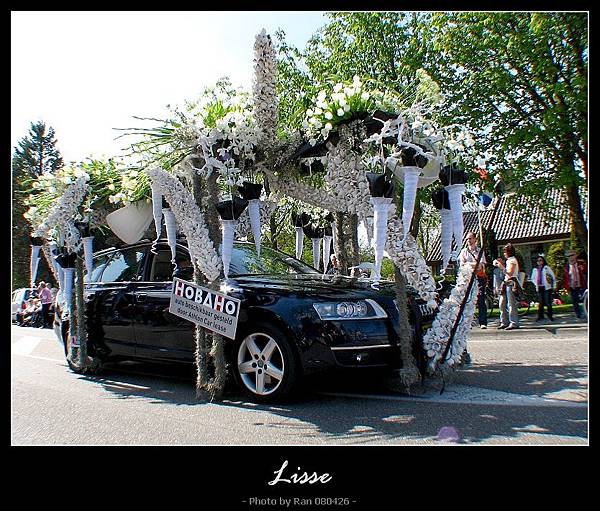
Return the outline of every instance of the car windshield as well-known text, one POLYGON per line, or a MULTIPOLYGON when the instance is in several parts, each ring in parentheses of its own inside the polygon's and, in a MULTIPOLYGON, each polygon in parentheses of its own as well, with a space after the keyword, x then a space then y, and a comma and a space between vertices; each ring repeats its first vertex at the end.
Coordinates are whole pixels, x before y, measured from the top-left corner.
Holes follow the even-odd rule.
POLYGON ((229 272, 230 276, 265 275, 292 274, 313 274, 318 273, 314 268, 286 254, 261 246, 260 258, 257 254, 254 244, 235 244, 233 248, 229 272))

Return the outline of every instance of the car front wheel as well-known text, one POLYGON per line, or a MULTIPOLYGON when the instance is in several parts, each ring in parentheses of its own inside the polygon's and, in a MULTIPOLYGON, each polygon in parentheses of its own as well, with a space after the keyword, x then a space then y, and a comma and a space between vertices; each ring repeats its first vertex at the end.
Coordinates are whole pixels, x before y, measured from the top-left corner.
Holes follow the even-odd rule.
POLYGON ((265 324, 256 324, 251 332, 246 333, 235 347, 233 355, 234 375, 240 387, 256 401, 261 401, 265 402, 278 400, 290 394, 298 381, 298 366, 291 347, 285 335, 273 326, 265 324))

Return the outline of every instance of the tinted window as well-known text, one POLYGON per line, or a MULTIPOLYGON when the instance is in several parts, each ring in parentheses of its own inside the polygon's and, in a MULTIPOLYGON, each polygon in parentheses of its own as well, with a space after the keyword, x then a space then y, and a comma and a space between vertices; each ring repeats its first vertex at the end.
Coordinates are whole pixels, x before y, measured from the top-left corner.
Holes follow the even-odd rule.
POLYGON ((138 248, 134 249, 129 249, 120 251, 116 251, 106 266, 99 281, 104 282, 123 282, 136 280, 140 268, 140 264, 144 257, 146 250, 145 248, 138 248))
POLYGON ((173 277, 177 277, 186 280, 191 280, 193 277, 193 269, 189 254, 185 250, 177 249, 176 258, 177 269, 174 271, 175 266, 171 262, 171 250, 167 247, 159 247, 156 255, 152 255, 152 261, 150 265, 149 281, 154 282, 163 282, 172 281, 173 277))
POLYGON ((110 254, 98 256, 94 258, 93 263, 93 269, 91 275, 91 279, 88 279, 87 272, 84 279, 87 283, 87 281, 95 282, 99 281, 101 276, 109 261, 113 253, 110 254))
POLYGON ((285 254, 277 252, 266 247, 262 246, 260 257, 257 256, 255 246, 250 244, 233 246, 232 258, 230 266, 230 276, 253 275, 253 274, 264 275, 317 273, 313 268, 298 260, 285 254))

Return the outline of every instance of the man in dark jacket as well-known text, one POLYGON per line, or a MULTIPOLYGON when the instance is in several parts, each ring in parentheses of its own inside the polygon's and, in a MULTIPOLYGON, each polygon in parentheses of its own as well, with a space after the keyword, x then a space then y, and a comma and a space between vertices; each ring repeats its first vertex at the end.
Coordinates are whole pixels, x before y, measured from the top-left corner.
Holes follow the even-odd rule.
POLYGON ((564 286, 570 293, 572 300, 574 312, 578 318, 582 318, 582 313, 580 304, 582 300, 583 293, 587 287, 587 266, 584 259, 577 259, 577 254, 575 250, 570 250, 566 253, 568 258, 564 274, 564 286))

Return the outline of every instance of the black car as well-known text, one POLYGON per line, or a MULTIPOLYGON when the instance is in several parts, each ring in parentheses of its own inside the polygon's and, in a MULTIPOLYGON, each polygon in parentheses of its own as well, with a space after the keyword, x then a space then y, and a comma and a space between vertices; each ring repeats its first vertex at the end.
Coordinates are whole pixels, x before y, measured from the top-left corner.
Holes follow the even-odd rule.
MULTIPOLYGON (((325 275, 291 256, 263 246, 259 258, 252 243, 234 243, 229 280, 223 282, 220 291, 241 300, 236 340, 227 339, 227 353, 230 371, 241 389, 258 401, 274 400, 290 393, 303 377, 332 368, 376 368, 392 371, 403 366, 399 346, 398 314, 393 283, 381 283, 376 290, 371 281, 349 277, 325 275)), ((161 240, 153 251, 149 240, 125 247, 108 249, 94 255, 94 268, 85 289, 88 353, 101 361, 115 361, 127 359, 193 364, 195 359, 194 324, 169 312, 173 276, 192 281, 192 270, 189 253, 184 243, 177 245, 177 270, 173 273, 170 247, 161 240)), ((422 334, 433 320, 433 311, 409 288, 409 317, 413 332, 415 354, 419 357, 422 334)), ((54 327, 67 353, 68 320, 61 321, 60 310, 54 327)))

